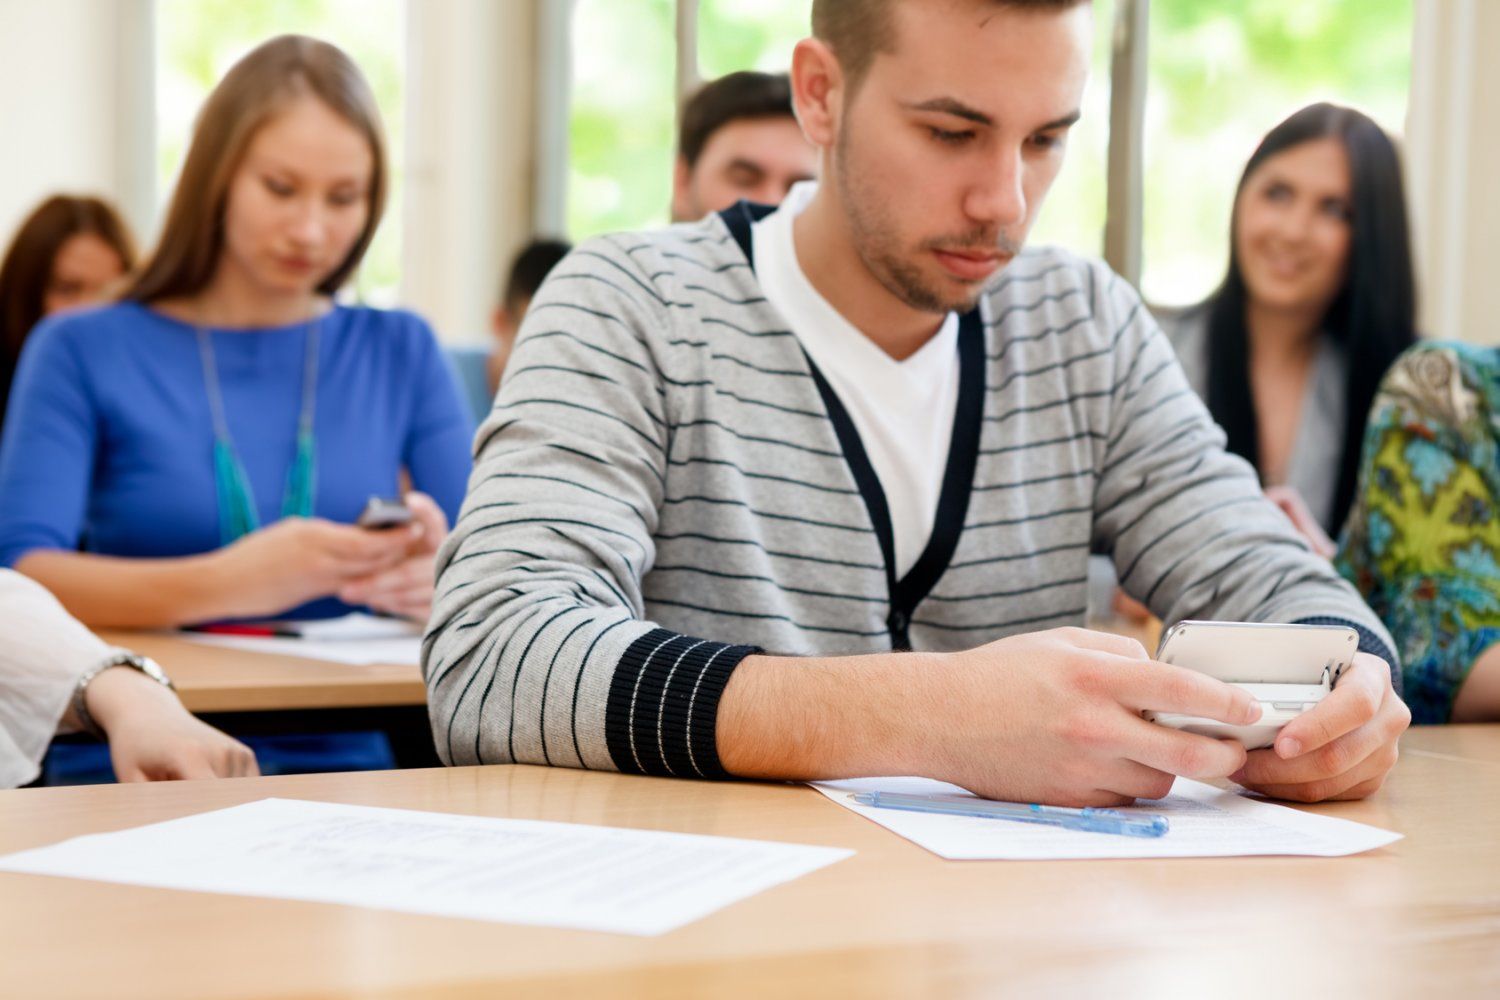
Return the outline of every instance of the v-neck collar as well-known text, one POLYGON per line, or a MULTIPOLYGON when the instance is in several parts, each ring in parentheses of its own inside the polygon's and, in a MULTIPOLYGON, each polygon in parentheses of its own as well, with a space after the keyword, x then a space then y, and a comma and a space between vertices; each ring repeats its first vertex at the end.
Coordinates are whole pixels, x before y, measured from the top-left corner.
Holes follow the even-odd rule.
MULTIPOLYGON (((932 530, 926 547, 908 572, 898 579, 895 573, 894 533, 886 495, 849 413, 812 358, 803 353, 877 537, 884 561, 889 599, 887 622, 893 649, 909 649, 911 619, 917 605, 926 598, 946 570, 962 536, 972 491, 984 407, 985 367, 983 323, 977 307, 959 317, 957 340, 960 370, 958 395, 948 456, 932 530)), ((719 214, 754 271, 753 224, 773 212, 776 208, 742 201, 719 214)))

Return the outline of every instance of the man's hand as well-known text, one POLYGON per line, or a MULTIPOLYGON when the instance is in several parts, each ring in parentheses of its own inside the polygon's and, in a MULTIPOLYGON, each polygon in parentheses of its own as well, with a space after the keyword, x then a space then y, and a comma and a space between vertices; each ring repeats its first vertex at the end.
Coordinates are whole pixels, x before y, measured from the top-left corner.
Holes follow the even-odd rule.
POLYGON ((1230 776, 1233 781, 1268 796, 1302 802, 1365 798, 1379 789, 1398 759, 1398 738, 1410 725, 1411 713, 1392 688, 1388 664, 1372 654, 1358 653, 1331 693, 1317 706, 1286 725, 1278 735, 1274 747, 1250 753, 1245 767, 1230 776))
POLYGON ((1166 795, 1175 777, 1222 778, 1242 768, 1247 757, 1240 744, 1181 732, 1144 721, 1142 711, 1182 713, 1245 726, 1259 718, 1259 707, 1246 691, 1196 672, 1151 661, 1137 640, 1074 628, 1009 637, 970 651, 948 654, 909 654, 803 660, 758 656, 747 658, 731 677, 719 706, 717 738, 721 764, 734 775, 797 780, 907 774, 949 781, 984 797, 1072 806, 1104 806, 1166 795))
POLYGON ((1176 776, 1216 779, 1237 771, 1246 757, 1239 744, 1177 731, 1145 721, 1143 711, 1182 713, 1244 726, 1259 718, 1259 706, 1245 691, 1197 672, 1153 661, 1138 641, 1109 634, 1068 628, 1004 639, 953 657, 950 678, 941 682, 950 693, 928 695, 954 718, 945 738, 935 748, 942 764, 938 776, 985 797, 1075 806, 1125 805, 1134 799, 1166 796, 1176 776))

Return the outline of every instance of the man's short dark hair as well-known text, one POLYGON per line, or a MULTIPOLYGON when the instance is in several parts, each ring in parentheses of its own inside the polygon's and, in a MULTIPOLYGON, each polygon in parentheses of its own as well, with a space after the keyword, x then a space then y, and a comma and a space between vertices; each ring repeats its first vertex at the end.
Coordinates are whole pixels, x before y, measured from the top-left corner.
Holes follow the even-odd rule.
POLYGON ((511 266, 504 288, 501 304, 503 308, 514 310, 523 302, 532 299, 549 273, 572 249, 571 244, 563 240, 549 239, 535 239, 528 243, 516 256, 511 266))
MULTIPOLYGON (((894 51, 894 31, 892 10, 897 0, 813 0, 811 15, 812 34, 832 49, 845 75, 849 92, 857 90, 877 53, 894 51)), ((986 0, 990 6, 1039 11, 1065 11, 1090 0, 986 0)))
POLYGON ((789 76, 784 73, 773 74, 754 71, 738 71, 705 84, 688 100, 683 109, 679 134, 679 153, 689 168, 693 168, 712 134, 733 121, 784 116, 795 118, 789 76))

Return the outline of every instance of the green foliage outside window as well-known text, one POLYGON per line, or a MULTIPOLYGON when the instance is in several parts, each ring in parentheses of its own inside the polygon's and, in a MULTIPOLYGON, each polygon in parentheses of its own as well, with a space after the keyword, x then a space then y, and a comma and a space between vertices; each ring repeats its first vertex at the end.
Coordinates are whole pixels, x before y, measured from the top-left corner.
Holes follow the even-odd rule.
POLYGON ((701 0, 698 15, 698 58, 700 72, 705 79, 712 79, 737 70, 753 69, 769 73, 789 70, 793 46, 810 33, 810 0, 701 0))
POLYGON ((644 228, 666 223, 669 213, 675 113, 675 17, 673 0, 577 0, 573 18, 569 180, 567 195, 567 226, 574 240, 605 232, 644 228))
MULTIPOLYGON (((567 214, 569 231, 576 240, 603 232, 645 228, 665 224, 669 217, 672 163, 675 152, 675 1, 665 0, 576 0, 573 23, 570 157, 567 214)), ((810 0, 703 0, 699 9, 699 71, 705 80, 747 67, 772 72, 788 69, 793 44, 807 34, 810 0)))
MULTIPOLYGON (((1225 265, 1232 192, 1244 161, 1262 134, 1290 111, 1313 100, 1330 99, 1361 106, 1394 133, 1402 126, 1410 74, 1411 0, 1153 0, 1151 6, 1144 204, 1144 291, 1152 301, 1181 304, 1202 298, 1219 281, 1225 265)), ((572 236, 658 225, 667 220, 674 138, 675 78, 674 0, 575 0, 568 223, 572 236)), ((388 212, 356 284, 361 297, 381 303, 393 300, 399 283, 405 0, 157 0, 160 189, 165 201, 202 99, 232 62, 260 41, 295 30, 333 41, 357 60, 374 89, 387 126, 394 176, 388 212)), ((1101 251, 1105 207, 1112 0, 1097 0, 1093 73, 1065 163, 1032 235, 1032 242, 1058 243, 1089 254, 1101 251)), ((700 0, 698 66, 706 79, 742 68, 786 69, 794 42, 806 34, 810 0, 700 0)))

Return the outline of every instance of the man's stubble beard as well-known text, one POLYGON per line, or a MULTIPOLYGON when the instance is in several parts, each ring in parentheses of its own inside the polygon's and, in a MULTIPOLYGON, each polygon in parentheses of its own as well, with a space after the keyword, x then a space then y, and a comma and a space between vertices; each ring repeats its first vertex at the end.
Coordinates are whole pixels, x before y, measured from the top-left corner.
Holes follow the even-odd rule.
MULTIPOLYGON (((902 252, 900 237, 882 198, 868 196, 863 187, 854 178, 863 174, 854 164, 854 150, 847 115, 842 122, 836 142, 837 184, 856 252, 867 269, 884 288, 910 308, 940 315, 952 312, 966 313, 976 306, 985 286, 976 284, 968 294, 945 297, 902 252)), ((979 230, 958 237, 927 241, 923 247, 1000 247, 1012 254, 1020 252, 1020 242, 979 230)))

